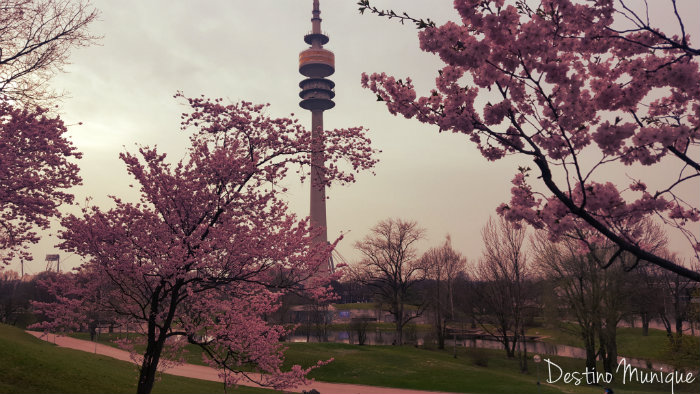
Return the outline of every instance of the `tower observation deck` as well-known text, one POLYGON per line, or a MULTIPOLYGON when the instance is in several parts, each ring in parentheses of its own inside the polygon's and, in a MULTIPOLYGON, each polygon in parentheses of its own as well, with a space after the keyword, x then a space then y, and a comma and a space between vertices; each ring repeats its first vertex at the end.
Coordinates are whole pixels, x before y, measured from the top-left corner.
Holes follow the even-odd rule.
MULTIPOLYGON (((319 4, 319 0, 313 0, 312 31, 304 36, 304 41, 311 46, 299 54, 299 72, 307 78, 300 82, 300 108, 311 111, 312 119, 312 142, 310 196, 310 215, 311 223, 314 227, 323 229, 322 233, 313 240, 317 243, 327 243, 326 201, 325 188, 322 182, 324 178, 323 169, 325 160, 323 150, 324 144, 323 111, 331 109, 335 106, 333 99, 335 95, 334 88, 334 82, 326 78, 335 72, 335 58, 333 52, 322 47, 329 42, 329 37, 322 32, 319 4)), ((327 273, 334 271, 332 259, 326 267, 321 268, 327 273)))
MULTIPOLYGON (((321 20, 318 0, 314 0, 313 5, 312 31, 304 36, 304 41, 312 47, 302 51, 299 55, 299 72, 308 78, 300 82, 301 91, 299 94, 302 100, 299 105, 304 109, 312 111, 321 111, 333 108, 335 104, 332 100, 336 94, 333 92, 334 83, 326 78, 334 73, 335 69, 335 60, 333 52, 323 48, 324 44, 328 43, 329 39, 321 30, 321 20)), ((315 125, 312 131, 316 131, 315 125)))

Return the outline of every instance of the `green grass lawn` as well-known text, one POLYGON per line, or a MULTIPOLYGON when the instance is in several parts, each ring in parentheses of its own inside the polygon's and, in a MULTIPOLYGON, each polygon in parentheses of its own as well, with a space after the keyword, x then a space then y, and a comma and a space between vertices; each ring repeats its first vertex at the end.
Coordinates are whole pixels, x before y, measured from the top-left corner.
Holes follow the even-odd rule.
MULTIPOLYGON (((287 343, 285 366, 300 364, 305 367, 313 365, 319 360, 334 358, 334 362, 313 371, 310 376, 322 381, 456 392, 481 393, 558 393, 562 392, 581 393, 601 393, 602 387, 558 383, 537 388, 537 366, 530 360, 528 374, 520 373, 516 362, 506 358, 503 351, 479 349, 459 349, 458 358, 453 358, 451 351, 430 350, 408 346, 363 346, 328 343, 287 343), (477 359, 487 361, 488 366, 484 367, 474 364, 477 359)), ((645 392, 670 393, 670 385, 623 384, 611 384, 617 393, 640 393, 645 392)), ((558 365, 566 372, 582 371, 585 367, 584 360, 556 357, 546 357, 558 365)), ((190 347, 189 362, 203 364, 196 348, 190 347)), ((539 365, 540 379, 543 383, 547 377, 547 366, 544 362, 539 365)), ((696 390, 687 387, 675 387, 675 392, 697 392, 700 387, 700 383, 695 383, 696 390)), ((104 340, 109 337, 103 334, 100 339, 104 340)))
POLYGON ((376 303, 345 303, 343 304, 333 304, 333 308, 334 307, 338 310, 348 310, 352 309, 363 310, 372 310, 376 309, 376 303))
MULTIPOLYGON (((471 359, 462 354, 456 360, 447 352, 425 350, 406 346, 364 346, 323 343, 291 343, 286 353, 287 365, 298 364, 309 366, 319 359, 335 358, 333 362, 313 371, 310 376, 322 381, 356 383, 381 386, 455 392, 486 393, 537 393, 536 379, 511 370, 499 361, 490 360, 488 368, 474 366, 471 359)), ((558 393, 563 391, 553 387, 542 387, 542 393, 558 393)))
MULTIPOLYGON (((136 367, 132 364, 107 357, 59 347, 33 337, 17 328, 0 324, 0 393, 132 393, 136 392, 137 372, 136 367)), ((162 379, 155 384, 153 393, 225 393, 221 383, 185 378, 163 374, 162 379)), ((278 393, 275 391, 249 388, 228 389, 227 393, 278 393)))
MULTIPOLYGON (((649 329, 649 336, 642 336, 642 328, 618 328, 617 335, 618 353, 622 356, 651 360, 655 360, 681 367, 698 368, 700 364, 700 359, 680 359, 670 352, 670 342, 664 330, 649 329)), ((583 347, 583 341, 576 333, 577 326, 572 323, 564 323, 561 328, 551 328, 539 327, 528 330, 527 335, 534 335, 543 336, 541 341, 578 347, 583 347)), ((700 343, 697 337, 692 338, 688 337, 688 341, 694 341, 696 345, 690 345, 697 349, 700 343)))
MULTIPOLYGON (((602 386, 589 386, 558 383, 537 388, 537 366, 530 360, 528 374, 520 374, 517 362, 506 358, 503 351, 479 349, 460 349, 457 359, 453 358, 451 351, 428 350, 405 346, 364 346, 323 343, 291 343, 286 353, 288 366, 295 363, 305 366, 310 366, 320 359, 334 358, 333 362, 312 372, 310 376, 322 381, 356 383, 384 386, 456 392, 489 393, 550 393, 561 392, 584 393, 602 393, 602 386), (478 358, 487 359, 488 367, 477 366, 474 361, 478 358)), ((614 383, 610 385, 619 393, 634 393, 653 392, 670 393, 670 385, 650 385, 614 383)), ((560 366, 564 372, 584 371, 585 360, 547 356, 550 360, 560 366)), ((675 392, 699 392, 700 383, 697 379, 693 385, 675 386, 675 392)), ((543 361, 540 365, 540 379, 543 383, 547 376, 546 365, 543 361)))

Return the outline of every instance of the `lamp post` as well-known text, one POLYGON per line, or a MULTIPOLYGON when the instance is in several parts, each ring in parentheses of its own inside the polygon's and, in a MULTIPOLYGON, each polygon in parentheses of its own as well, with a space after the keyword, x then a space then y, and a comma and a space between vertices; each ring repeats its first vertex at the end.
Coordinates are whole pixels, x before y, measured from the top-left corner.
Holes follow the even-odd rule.
POLYGON ((538 393, 542 392, 541 391, 540 387, 539 370, 539 363, 541 362, 541 358, 539 355, 535 355, 533 358, 533 362, 534 361, 536 365, 537 375, 537 381, 538 393))

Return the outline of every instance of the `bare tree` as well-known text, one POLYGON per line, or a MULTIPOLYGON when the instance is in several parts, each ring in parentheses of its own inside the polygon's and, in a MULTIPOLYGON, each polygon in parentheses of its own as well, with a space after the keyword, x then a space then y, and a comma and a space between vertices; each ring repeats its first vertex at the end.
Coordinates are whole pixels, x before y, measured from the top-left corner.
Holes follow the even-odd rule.
POLYGON ((601 271, 592 260, 579 252, 573 240, 566 238, 557 243, 551 242, 546 234, 538 231, 532 238, 532 247, 537 267, 544 277, 550 280, 553 284, 560 308, 564 306, 565 310, 561 311, 564 315, 575 319, 578 324, 578 333, 583 341, 586 352, 586 367, 590 370, 595 370, 597 352, 596 346, 597 340, 596 335, 601 301, 598 285, 598 275, 601 271))
MULTIPOLYGON (((651 264, 642 263, 638 270, 649 288, 648 292, 653 293, 650 311, 653 317, 658 319, 662 322, 669 342, 668 347, 669 353, 673 359, 683 359, 687 357, 697 360, 698 350, 698 343, 695 337, 693 325, 697 318, 698 308, 691 301, 700 294, 697 284, 682 276, 673 272, 667 271, 651 264), (684 335, 686 330, 692 331, 690 336, 684 335)), ((666 258, 681 266, 696 270, 700 269, 694 259, 684 259, 673 253, 667 253, 666 258)))
POLYGON ((527 371, 525 347, 518 347, 524 339, 524 309, 527 296, 526 283, 530 274, 523 246, 526 232, 524 228, 518 228, 512 223, 500 218, 496 221, 490 218, 487 224, 482 230, 482 237, 484 245, 483 255, 476 266, 473 277, 478 281, 478 287, 474 293, 476 298, 474 316, 482 328, 502 343, 509 357, 515 357, 516 349, 518 349, 521 371, 527 371))
POLYGON ((635 290, 634 297, 630 300, 633 314, 640 319, 642 328, 642 336, 648 336, 650 324, 653 319, 658 318, 663 311, 664 300, 664 296, 659 290, 653 267, 655 267, 646 263, 642 263, 634 271, 630 272, 632 282, 640 284, 635 290))
MULTIPOLYGON (((634 288, 632 297, 630 297, 630 305, 633 315, 640 317, 642 325, 643 336, 648 336, 649 332, 649 326, 652 319, 657 318, 663 313, 664 307, 664 296, 659 287, 659 280, 657 276, 658 266, 642 261, 634 269, 629 272, 628 276, 631 283, 640 283, 641 285, 634 288)), ((667 235, 661 226, 651 220, 646 220, 641 223, 639 228, 644 232, 643 238, 643 243, 656 253, 661 253, 667 247, 668 239, 667 235)), ((625 261, 630 259, 630 255, 622 255, 623 264, 628 267, 631 265, 625 261)))
MULTIPOLYGON (((688 313, 690 309, 690 300, 693 287, 690 281, 675 273, 663 270, 651 265, 647 265, 647 269, 650 274, 651 280, 655 289, 661 294, 661 307, 658 311, 658 315, 664 326, 672 345, 674 344, 678 337, 683 336, 683 323, 688 320, 688 313)), ((668 259, 682 266, 688 266, 687 262, 683 262, 676 254, 669 254, 668 259)), ((698 267, 692 267, 694 270, 698 267)))
POLYGON ((403 329, 406 324, 418 316, 423 311, 420 307, 418 313, 406 313, 406 304, 410 302, 411 291, 416 282, 420 279, 421 271, 415 248, 415 243, 424 237, 425 231, 414 221, 406 221, 390 218, 380 222, 372 228, 369 235, 355 244, 355 248, 363 254, 363 258, 356 268, 357 277, 375 290, 375 296, 379 299, 380 303, 388 307, 387 311, 392 315, 395 321, 396 337, 396 344, 403 345, 403 329))
POLYGON ((0 6, 0 96, 4 99, 26 104, 42 104, 57 98, 58 94, 46 88, 46 82, 67 63, 71 48, 90 45, 97 37, 90 34, 86 27, 97 18, 98 12, 90 5, 89 1, 75 0, 3 0, 0 6))
POLYGON ((578 323, 573 330, 582 339, 586 354, 586 367, 590 370, 596 369, 596 359, 602 359, 605 372, 613 372, 617 362, 617 328, 622 319, 635 314, 635 306, 632 301, 639 293, 636 288, 640 285, 632 280, 639 277, 628 271, 637 267, 636 257, 626 253, 615 254, 617 249, 611 241, 606 246, 592 249, 583 240, 594 235, 590 232, 576 231, 564 236, 557 242, 552 242, 547 234, 538 231, 532 239, 532 248, 535 255, 536 264, 542 275, 551 282, 559 299, 558 304, 561 309, 563 320, 572 319, 578 323), (600 265, 600 261, 612 261, 617 262, 602 269, 600 265))
POLYGON ((432 313, 433 323, 437 337, 439 349, 444 349, 447 332, 447 319, 454 321, 455 317, 454 298, 454 286, 457 276, 465 270, 466 259, 463 255, 452 248, 450 235, 447 235, 444 244, 439 247, 429 249, 421 258, 421 266, 429 283, 427 304, 432 313))

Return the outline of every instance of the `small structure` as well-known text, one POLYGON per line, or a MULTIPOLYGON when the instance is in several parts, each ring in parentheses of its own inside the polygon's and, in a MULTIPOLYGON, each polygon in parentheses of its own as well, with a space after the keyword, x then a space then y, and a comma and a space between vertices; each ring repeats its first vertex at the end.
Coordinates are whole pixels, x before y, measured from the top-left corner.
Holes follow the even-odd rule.
POLYGON ((55 268, 55 272, 60 272, 60 255, 58 254, 46 254, 45 260, 46 266, 46 271, 51 271, 55 268))

